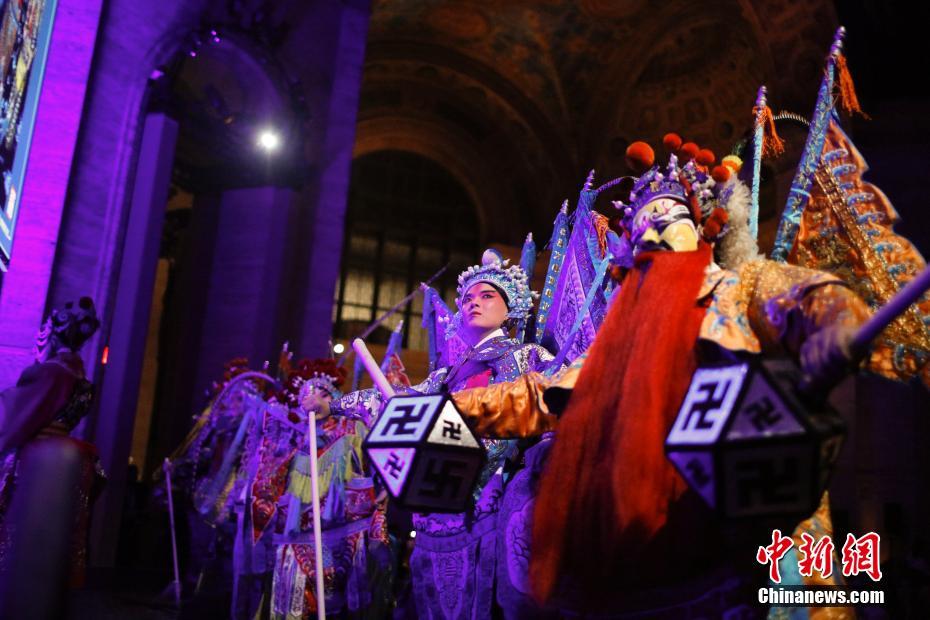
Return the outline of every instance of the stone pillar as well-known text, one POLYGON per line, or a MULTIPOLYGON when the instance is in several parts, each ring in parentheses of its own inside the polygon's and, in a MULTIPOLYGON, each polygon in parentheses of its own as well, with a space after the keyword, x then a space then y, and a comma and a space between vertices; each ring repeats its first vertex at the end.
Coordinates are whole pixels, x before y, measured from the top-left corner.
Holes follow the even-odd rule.
POLYGON ((296 341, 292 349, 302 356, 325 356, 332 331, 333 303, 342 250, 350 171, 355 140, 358 106, 370 9, 369 0, 354 0, 346 2, 320 2, 310 10, 301 26, 294 31, 282 52, 282 57, 302 61, 295 68, 308 88, 309 102, 313 121, 308 138, 308 158, 312 166, 308 182, 300 193, 301 212, 298 267, 293 278, 294 312, 289 316, 288 325, 296 341))
POLYGON ((149 114, 145 120, 118 281, 112 321, 106 338, 110 349, 109 362, 99 382, 98 409, 93 431, 94 442, 100 453, 101 462, 108 475, 108 484, 96 504, 92 522, 90 551, 92 564, 110 564, 115 556, 134 421, 151 304, 151 298, 178 129, 177 123, 162 114, 149 114))
POLYGON ((196 392, 194 386, 201 354, 199 344, 202 338, 203 326, 207 320, 206 311, 221 204, 221 194, 206 193, 195 196, 189 227, 178 258, 169 275, 169 289, 165 292, 163 316, 159 328, 158 375, 144 471, 152 471, 161 466, 161 460, 175 448, 191 426, 191 417, 203 400, 202 392, 196 392))
POLYGON ((294 196, 292 190, 274 187, 261 187, 224 192, 220 200, 215 243, 209 279, 205 283, 207 294, 200 343, 189 343, 200 350, 195 374, 194 395, 201 394, 221 375, 223 363, 234 357, 249 356, 251 368, 259 368, 265 359, 275 363, 281 342, 282 320, 286 305, 284 286, 288 264, 287 243, 294 196))

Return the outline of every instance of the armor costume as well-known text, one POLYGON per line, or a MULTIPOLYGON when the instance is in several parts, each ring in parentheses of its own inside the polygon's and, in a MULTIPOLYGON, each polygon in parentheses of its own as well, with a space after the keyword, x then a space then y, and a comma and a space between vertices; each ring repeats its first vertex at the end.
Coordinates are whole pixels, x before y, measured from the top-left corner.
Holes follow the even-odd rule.
MULTIPOLYGON (((529 573, 538 596, 561 608, 617 612, 642 611, 630 597, 617 596, 618 580, 640 590, 654 590, 670 583, 684 583, 715 568, 701 553, 680 555, 683 541, 719 540, 710 516, 700 514, 702 507, 691 501, 683 483, 662 453, 662 441, 695 365, 763 352, 798 355, 804 343, 823 330, 859 326, 869 314, 866 305, 836 276, 764 260, 727 261, 736 269, 722 269, 713 262, 707 243, 748 226, 746 219, 729 219, 730 212, 745 216, 749 193, 729 171, 706 172, 711 162, 688 161, 681 167, 673 154, 667 168, 653 167, 635 181, 629 205, 621 204, 621 236, 613 252, 627 273, 594 345, 568 368, 552 378, 532 374, 509 386, 497 386, 455 394, 457 404, 485 433, 507 436, 545 432, 556 426, 551 412, 560 410, 577 381, 585 395, 569 402, 565 424, 558 429, 548 468, 543 472, 535 511, 529 573), (665 232, 678 223, 690 225, 696 249, 667 253, 665 232), (675 289, 663 290, 661 278, 676 278, 675 289), (683 524, 681 514, 693 515, 683 524), (593 355, 594 367, 585 364, 593 355)), ((803 529, 821 536, 831 528, 825 505, 803 529)), ((693 611, 704 610, 700 601, 674 601, 674 593, 665 592, 663 600, 693 611)), ((651 149, 631 146, 652 159, 651 149)), ((725 566, 728 558, 722 551, 716 561, 725 566)))
MULTIPOLYGON (((413 523, 417 534, 410 562, 418 614, 424 618, 458 618, 491 617, 493 606, 499 549, 498 521, 508 484, 507 478, 520 456, 520 449, 516 440, 484 439, 483 443, 487 452, 487 459, 473 493, 473 507, 463 514, 414 514, 413 523)), ((536 344, 524 344, 506 335, 503 329, 497 329, 472 346, 459 350, 451 364, 433 371, 425 381, 398 393, 434 393, 446 390, 453 392, 466 388, 511 381, 527 372, 544 370, 553 357, 545 348, 536 344)), ((533 295, 528 286, 526 274, 521 267, 510 266, 495 252, 487 251, 481 263, 463 272, 459 279, 459 301, 470 288, 480 282, 490 283, 503 292, 508 310, 508 319, 517 322, 525 320, 531 308, 533 295)), ((371 425, 383 405, 380 393, 372 389, 349 394, 331 404, 333 412, 356 416, 371 425)), ((446 324, 444 341, 456 339, 462 323, 461 305, 446 324)))

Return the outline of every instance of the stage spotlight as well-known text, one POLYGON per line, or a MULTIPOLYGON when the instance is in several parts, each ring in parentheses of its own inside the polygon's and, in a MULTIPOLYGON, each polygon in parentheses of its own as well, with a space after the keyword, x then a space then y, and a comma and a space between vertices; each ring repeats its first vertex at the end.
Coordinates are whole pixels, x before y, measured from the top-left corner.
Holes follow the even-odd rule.
POLYGON ((333 352, 338 355, 343 353, 345 350, 344 344, 338 343, 333 346, 333 352))
POLYGON ((261 132, 258 139, 258 145, 265 150, 269 152, 275 151, 280 145, 280 138, 277 133, 272 130, 266 129, 261 132))

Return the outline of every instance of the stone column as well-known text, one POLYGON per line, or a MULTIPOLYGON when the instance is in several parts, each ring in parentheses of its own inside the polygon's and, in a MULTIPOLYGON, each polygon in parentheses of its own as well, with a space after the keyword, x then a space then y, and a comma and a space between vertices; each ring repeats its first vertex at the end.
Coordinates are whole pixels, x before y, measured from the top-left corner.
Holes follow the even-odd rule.
POLYGON ((350 174, 370 8, 369 0, 354 0, 343 2, 319 2, 308 11, 302 24, 294 30, 281 55, 293 64, 307 88, 312 121, 307 142, 307 157, 310 167, 307 182, 300 192, 300 237, 297 241, 297 268, 292 278, 293 310, 287 320, 288 327, 295 340, 293 348, 301 356, 313 357, 325 355, 332 330, 333 303, 342 249, 350 174))
POLYGON ((109 362, 98 382, 98 408, 93 431, 94 442, 100 453, 101 461, 108 476, 108 484, 96 504, 91 529, 91 564, 109 564, 115 556, 117 537, 121 518, 128 462, 142 363, 144 355, 156 266, 178 130, 178 124, 163 114, 149 114, 145 120, 120 268, 112 320, 108 334, 104 335, 110 348, 109 362))
POLYGON ((251 368, 259 368, 265 359, 275 363, 281 342, 282 318, 286 305, 284 286, 288 264, 287 243, 294 196, 292 190, 274 187, 261 187, 224 192, 220 200, 214 250, 209 280, 203 283, 207 291, 200 342, 189 345, 200 349, 195 375, 194 394, 202 394, 221 374, 223 363, 234 357, 249 356, 251 368))

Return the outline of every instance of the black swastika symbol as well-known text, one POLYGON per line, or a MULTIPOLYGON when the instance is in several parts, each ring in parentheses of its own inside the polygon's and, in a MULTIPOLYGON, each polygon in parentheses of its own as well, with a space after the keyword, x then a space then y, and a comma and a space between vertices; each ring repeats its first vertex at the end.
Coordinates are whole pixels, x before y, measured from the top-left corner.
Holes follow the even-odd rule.
POLYGON ((467 463, 459 460, 430 458, 426 463, 426 467, 419 490, 419 495, 437 498, 457 498, 464 482, 464 475, 467 469, 467 463))
POLYGON ((691 403, 691 407, 683 428, 691 430, 706 430, 713 427, 713 421, 707 419, 708 413, 713 410, 720 409, 732 383, 729 379, 722 382, 712 381, 701 384, 696 391, 705 397, 701 400, 696 400, 691 403))
POLYGON ((698 459, 693 458, 686 464, 685 468, 691 475, 691 479, 694 485, 699 488, 703 488, 706 484, 710 482, 710 478, 703 465, 698 459))
POLYGON ((783 457, 779 459, 749 459, 740 461, 732 474, 736 476, 736 498, 740 509, 793 504, 799 500, 800 485, 798 459, 791 457, 783 457))
POLYGON ((767 397, 763 397, 762 399, 751 404, 745 408, 745 414, 750 417, 751 422, 753 426, 757 431, 762 432, 778 423, 782 418, 782 414, 776 411, 775 407, 771 400, 767 397))
POLYGON ((429 403, 404 403, 396 406, 394 411, 385 424, 384 431, 384 435, 394 437, 415 435, 417 427, 429 410, 429 403))
POLYGON ((391 452, 388 460, 384 466, 388 474, 397 479, 405 464, 405 462, 401 460, 395 452, 391 452))
POLYGON ((461 424, 448 420, 443 421, 442 437, 448 437, 453 440, 458 441, 461 439, 462 430, 461 429, 461 424))

